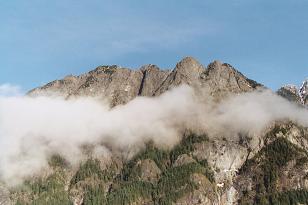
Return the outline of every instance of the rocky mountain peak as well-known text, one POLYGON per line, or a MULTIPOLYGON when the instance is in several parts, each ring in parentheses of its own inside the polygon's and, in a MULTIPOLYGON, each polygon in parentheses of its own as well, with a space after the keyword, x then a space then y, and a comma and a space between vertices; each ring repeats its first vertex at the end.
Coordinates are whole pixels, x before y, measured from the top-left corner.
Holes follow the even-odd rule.
POLYGON ((184 83, 191 85, 196 83, 201 73, 205 71, 204 67, 195 59, 192 57, 185 57, 179 62, 177 64, 175 68, 172 72, 169 78, 171 78, 171 79, 175 84, 176 85, 184 83))
POLYGON ((249 79, 230 65, 230 64, 225 63, 215 60, 214 62, 210 63, 205 71, 200 76, 204 85, 202 85, 208 89, 210 94, 219 99, 220 99, 230 94, 235 93, 246 92, 251 91, 262 85, 254 81, 249 79))
POLYGON ((186 57, 181 60, 181 61, 177 63, 175 67, 172 71, 163 82, 155 94, 155 95, 159 95, 168 90, 181 84, 187 84, 194 87, 197 87, 201 85, 200 79, 200 75, 205 71, 205 69, 197 60, 192 57, 186 57))
POLYGON ((259 84, 247 78, 228 64, 215 61, 206 68, 192 57, 186 57, 179 61, 173 70, 163 70, 152 64, 145 65, 136 70, 124 68, 114 65, 100 66, 90 72, 77 76, 68 76, 61 80, 57 80, 39 88, 32 90, 28 94, 32 96, 43 95, 48 95, 52 93, 62 94, 64 97, 85 96, 90 96, 101 97, 108 100, 112 106, 126 103, 137 96, 157 96, 172 88, 183 84, 187 84, 195 88, 200 88, 207 91, 215 98, 220 99, 224 97, 228 94, 244 92, 250 91, 256 88, 259 84))
POLYGON ((188 76, 193 74, 194 75, 199 74, 204 71, 204 69, 202 65, 195 59, 192 57, 185 57, 178 63, 177 64, 174 71, 181 73, 188 76))

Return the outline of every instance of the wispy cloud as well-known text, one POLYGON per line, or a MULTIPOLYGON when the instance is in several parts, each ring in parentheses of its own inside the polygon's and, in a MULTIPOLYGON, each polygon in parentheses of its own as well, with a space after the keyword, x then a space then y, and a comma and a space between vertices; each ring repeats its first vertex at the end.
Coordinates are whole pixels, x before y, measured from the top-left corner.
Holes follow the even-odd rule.
POLYGON ((1 97, 6 96, 4 97, 13 96, 18 96, 22 95, 22 90, 20 86, 14 85, 7 83, 5 84, 0 85, 0 97, 3 96, 1 97))

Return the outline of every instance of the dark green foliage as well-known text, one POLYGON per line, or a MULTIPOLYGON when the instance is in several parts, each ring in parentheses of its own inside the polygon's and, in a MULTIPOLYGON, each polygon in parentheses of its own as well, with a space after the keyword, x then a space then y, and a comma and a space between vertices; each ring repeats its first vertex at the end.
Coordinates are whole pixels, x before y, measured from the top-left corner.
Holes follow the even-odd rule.
POLYGON ((255 157, 249 160, 247 160, 241 169, 240 172, 248 171, 253 165, 258 164, 259 161, 265 169, 266 168, 265 166, 276 169, 285 165, 289 161, 293 159, 298 156, 300 152, 304 152, 299 148, 294 145, 295 144, 290 143, 287 139, 283 138, 278 138, 268 145, 262 148, 259 152, 255 157))
POLYGON ((121 171, 116 177, 111 168, 106 170, 101 169, 99 160, 90 158, 86 162, 82 163, 77 171, 70 180, 69 189, 68 191, 64 189, 67 180, 64 174, 65 169, 69 167, 66 161, 59 155, 53 155, 49 161, 49 165, 57 172, 46 179, 39 179, 26 183, 27 190, 32 198, 30 199, 31 203, 26 203, 22 200, 17 200, 17 204, 30 204, 36 205, 40 204, 61 205, 68 205, 72 204, 68 196, 69 190, 81 190, 84 194, 84 205, 117 205, 133 203, 137 200, 148 200, 153 201, 157 204, 168 205, 174 202, 185 194, 190 193, 199 187, 191 180, 191 176, 195 173, 199 173, 204 175, 212 182, 214 181, 213 174, 206 160, 198 161, 180 166, 176 167, 172 167, 171 161, 174 162, 177 157, 182 154, 190 154, 193 150, 195 144, 209 140, 205 135, 200 136, 198 135, 190 134, 183 139, 180 145, 176 146, 173 150, 169 151, 156 148, 153 143, 148 143, 146 148, 125 164, 121 171), (153 160, 162 172, 160 179, 156 182, 148 182, 140 181, 139 177, 141 173, 140 167, 136 165, 138 161, 146 159, 153 160), (111 186, 107 192, 105 192, 107 182, 112 182, 111 186))
POLYGON ((60 171, 51 175, 46 179, 44 180, 40 179, 34 180, 36 181, 29 183, 31 182, 26 183, 28 187, 30 187, 32 193, 36 195, 39 195, 45 192, 49 192, 53 193, 58 191, 64 189, 65 179, 63 175, 65 174, 61 171, 60 171))
POLYGON ((171 161, 173 162, 180 154, 188 154, 193 151, 194 145, 197 143, 208 141, 207 135, 200 135, 190 134, 183 139, 179 145, 169 152, 157 148, 151 143, 147 144, 146 149, 142 151, 126 164, 125 164, 121 174, 121 178, 118 182, 118 186, 120 189, 111 192, 108 198, 108 203, 115 202, 119 204, 126 200, 138 199, 136 197, 141 195, 137 189, 139 185, 140 181, 136 181, 140 171, 135 166, 139 160, 152 159, 163 172, 159 181, 157 184, 148 184, 150 183, 143 184, 143 192, 145 192, 148 198, 150 195, 156 204, 170 204, 185 194, 197 189, 197 185, 191 181, 191 175, 195 173, 204 174, 212 183, 214 180, 213 174, 206 160, 199 161, 187 164, 177 167, 171 167, 171 161))
POLYGON ((171 205, 178 199, 182 197, 186 194, 191 192, 196 189, 197 189, 197 185, 191 182, 185 186, 181 187, 180 189, 171 191, 167 193, 162 197, 156 200, 155 203, 157 205, 171 205))
POLYGON ((190 163, 180 166, 176 167, 172 167, 162 174, 161 178, 158 184, 158 190, 163 193, 167 192, 171 190, 175 187, 179 187, 185 185, 188 181, 189 183, 189 177, 194 173, 201 173, 201 174, 205 172, 205 168, 200 165, 196 163, 190 163))
POLYGON ((208 141, 208 137, 205 135, 197 135, 192 133, 183 138, 179 145, 178 145, 172 150, 170 154, 170 158, 171 162, 174 162, 178 157, 179 156, 183 154, 188 154, 193 151, 194 145, 194 144, 203 142, 208 141))
POLYGON ((52 155, 48 162, 51 167, 57 167, 64 168, 68 166, 68 162, 61 156, 57 154, 53 155, 52 155))
POLYGON ((111 177, 109 173, 106 172, 108 171, 103 171, 101 170, 99 161, 96 159, 91 159, 93 158, 89 159, 83 164, 79 166, 81 167, 79 169, 73 177, 70 184, 72 186, 76 184, 81 181, 85 180, 87 178, 94 178, 99 180, 106 181, 110 179, 111 177))
MULTIPOLYGON (((279 193, 275 198, 276 202, 271 204, 291 205, 300 203, 303 204, 308 204, 308 190, 292 190, 287 192, 279 193)), ((272 200, 273 200, 273 197, 269 199, 272 200)))
POLYGON ((111 170, 103 170, 101 169, 99 160, 90 158, 85 163, 81 164, 78 170, 72 178, 70 184, 71 188, 76 185, 80 186, 78 183, 83 182, 81 186, 81 187, 85 194, 84 195, 84 205, 99 205, 106 204, 106 197, 104 191, 104 185, 106 181, 112 180, 113 176, 112 175, 111 170))
POLYGON ((17 205, 23 205, 24 204, 21 199, 18 199, 16 203, 14 204, 17 205))
POLYGON ((116 184, 115 187, 119 187, 111 191, 107 197, 108 204, 122 204, 126 201, 135 201, 138 197, 151 198, 157 204, 170 204, 175 201, 186 193, 188 193, 198 188, 196 184, 190 180, 191 174, 198 173, 205 175, 212 183, 214 180, 213 173, 208 165, 207 161, 205 160, 195 162, 176 167, 171 167, 171 161, 175 161, 178 156, 182 154, 188 154, 193 151, 194 145, 201 142, 208 141, 207 135, 200 135, 190 134, 183 139, 179 145, 169 152, 167 151, 156 148, 153 143, 148 143, 145 149, 124 165, 121 175, 116 184), (163 172, 158 183, 152 184, 138 181, 138 175, 140 175, 140 170, 136 166, 137 162, 146 159, 152 159, 163 172), (142 193, 140 189, 142 186, 142 193))
POLYGON ((300 149, 286 139, 284 138, 278 138, 277 140, 265 147, 263 151, 268 162, 270 162, 273 166, 280 167, 285 166, 287 162, 291 160, 296 158, 301 151, 300 149))
POLYGON ((157 191, 157 196, 161 198, 157 201, 159 201, 159 204, 171 204, 172 201, 174 201, 182 196, 186 193, 192 192, 194 190, 198 188, 197 184, 194 183, 190 178, 192 174, 197 173, 204 174, 206 170, 206 168, 197 163, 190 163, 177 167, 172 167, 162 174, 160 181, 158 182, 157 191))
POLYGON ((191 175, 195 173, 205 174, 207 168, 203 166, 198 163, 190 163, 177 167, 171 167, 166 170, 162 175, 157 185, 148 182, 136 181, 125 181, 119 182, 118 187, 111 191, 107 196, 107 200, 108 204, 127 204, 136 200, 140 197, 144 199, 151 199, 158 204, 169 204, 182 196, 186 193, 192 192, 194 190, 198 188, 197 184, 191 181, 191 175))
POLYGON ((154 161, 158 167, 162 170, 165 170, 168 165, 169 161, 169 155, 167 151, 156 148, 153 143, 148 143, 145 149, 143 150, 139 153, 132 159, 124 165, 122 172, 122 178, 125 182, 136 177, 134 176, 139 175, 138 170, 134 170, 135 165, 137 161, 146 159, 150 159, 154 161))
POLYGON ((148 144, 145 150, 146 151, 141 152, 137 157, 141 160, 145 159, 149 159, 153 160, 160 169, 163 170, 168 166, 169 159, 168 158, 168 152, 164 150, 156 148, 153 144, 148 144))
MULTIPOLYGON (((170 159, 172 163, 181 155, 184 154, 190 154, 194 149, 195 144, 199 143, 206 142, 209 140, 207 136, 208 135, 197 135, 193 133, 190 133, 190 134, 184 137, 180 143, 180 144, 175 147, 170 153, 170 159)), ((201 160, 195 159, 202 167, 203 165, 204 170, 203 174, 207 176, 208 179, 212 182, 214 182, 214 174, 210 167, 209 166, 207 160, 201 160)))
POLYGON ((47 193, 49 192, 44 193, 38 198, 34 200, 31 204, 32 205, 73 205, 73 204, 70 200, 68 194, 63 189, 62 191, 58 191, 53 193, 47 193))
POLYGON ((65 184, 65 180, 64 173, 61 171, 57 171, 46 179, 45 180, 39 179, 32 181, 34 182, 29 182, 29 181, 25 183, 25 189, 32 197, 30 203, 25 203, 22 199, 18 199, 16 204, 42 205, 71 205, 72 203, 69 198, 68 194, 64 189, 65 184))
POLYGON ((214 173, 210 166, 209 167, 208 162, 207 160, 203 160, 199 161, 197 160, 200 165, 203 166, 205 170, 203 174, 209 179, 209 181, 213 183, 215 181, 214 177, 214 173))
POLYGON ((154 191, 154 187, 151 183, 139 181, 132 181, 134 182, 123 183, 120 188, 113 191, 107 196, 108 205, 121 205, 128 204, 137 200, 139 197, 145 199, 150 199, 152 198, 152 194, 154 191))
POLYGON ((299 190, 292 190, 279 193, 265 195, 261 197, 258 201, 257 199, 255 204, 261 205, 265 204, 272 205, 293 205, 304 204, 308 204, 308 190, 304 190, 303 189, 299 190))
POLYGON ((84 197, 83 205, 100 205, 107 204, 107 203, 104 191, 104 187, 102 185, 98 184, 98 185, 91 186, 87 186, 85 189, 86 191, 84 197))
POLYGON ((296 160, 296 167, 298 167, 298 168, 302 166, 307 163, 308 163, 308 157, 306 156, 304 156, 296 160))
MULTIPOLYGON (((303 161, 307 160, 307 156, 305 151, 290 142, 284 138, 277 138, 269 144, 261 149, 257 155, 253 159, 247 160, 243 167, 241 168, 240 173, 245 173, 253 172, 253 179, 256 186, 256 195, 254 200, 254 204, 297 204, 293 201, 300 202, 295 200, 295 198, 299 198, 303 199, 303 197, 307 193, 304 191, 297 192, 291 191, 283 193, 278 193, 277 186, 278 180, 280 176, 280 172, 281 168, 285 166, 290 160, 296 160, 296 166, 300 166, 303 161)), ((240 204, 246 204, 242 201, 245 201, 244 196, 240 204)))

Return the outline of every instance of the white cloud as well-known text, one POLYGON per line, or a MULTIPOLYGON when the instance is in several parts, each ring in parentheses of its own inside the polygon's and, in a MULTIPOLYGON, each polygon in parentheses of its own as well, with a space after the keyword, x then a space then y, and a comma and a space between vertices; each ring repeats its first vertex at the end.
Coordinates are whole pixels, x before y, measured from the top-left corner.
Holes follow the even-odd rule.
POLYGON ((138 97, 126 104, 111 109, 108 105, 94 99, 82 98, 66 100, 55 97, 43 97, 31 98, 26 96, 12 97, 0 97, 0 179, 12 184, 21 182, 27 176, 38 173, 42 169, 48 166, 47 160, 53 153, 58 153, 66 158, 72 164, 78 163, 83 156, 81 148, 84 144, 94 146, 95 154, 104 155, 109 153, 108 147, 122 152, 126 155, 134 153, 147 142, 151 140, 158 146, 167 147, 175 145, 179 140, 184 129, 189 129, 198 132, 207 132, 211 137, 220 136, 232 138, 239 133, 246 133, 252 136, 258 136, 267 126, 276 121, 288 119, 308 127, 308 110, 291 103, 269 91, 260 91, 234 96, 220 103, 202 102, 208 96, 197 96, 188 86, 181 86, 155 98, 143 97, 138 97))
POLYGON ((22 90, 20 86, 14 85, 8 83, 0 85, 0 96, 20 96, 22 94, 22 90))

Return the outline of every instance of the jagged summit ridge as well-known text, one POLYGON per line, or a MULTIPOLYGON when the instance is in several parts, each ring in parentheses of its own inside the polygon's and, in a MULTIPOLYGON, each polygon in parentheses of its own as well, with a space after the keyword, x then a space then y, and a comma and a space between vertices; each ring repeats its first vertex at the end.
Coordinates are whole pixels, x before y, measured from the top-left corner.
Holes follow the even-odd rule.
POLYGON ((123 104, 128 102, 137 96, 157 96, 172 88, 183 84, 187 84, 195 88, 201 89, 207 92, 215 98, 220 99, 231 93, 237 93, 250 91, 261 85, 249 79, 228 64, 215 61, 206 67, 192 57, 186 57, 179 61, 173 70, 162 70, 157 66, 152 64, 144 65, 140 69, 134 70, 113 65, 109 66, 100 66, 90 72, 77 76, 68 76, 60 80, 56 80, 36 89, 32 90, 28 93, 30 96, 49 95, 56 93, 65 97, 86 96, 90 96, 101 97, 108 100, 112 106, 123 104))

